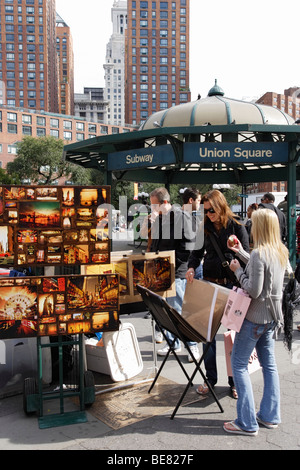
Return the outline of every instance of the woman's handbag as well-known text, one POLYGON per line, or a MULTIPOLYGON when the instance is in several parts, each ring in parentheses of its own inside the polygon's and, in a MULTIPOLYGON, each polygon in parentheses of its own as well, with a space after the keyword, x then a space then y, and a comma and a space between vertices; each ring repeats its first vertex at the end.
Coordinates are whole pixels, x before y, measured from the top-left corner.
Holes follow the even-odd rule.
POLYGON ((224 311, 221 322, 225 327, 236 332, 239 332, 247 312, 251 301, 251 299, 245 291, 241 288, 233 287, 229 294, 224 311))

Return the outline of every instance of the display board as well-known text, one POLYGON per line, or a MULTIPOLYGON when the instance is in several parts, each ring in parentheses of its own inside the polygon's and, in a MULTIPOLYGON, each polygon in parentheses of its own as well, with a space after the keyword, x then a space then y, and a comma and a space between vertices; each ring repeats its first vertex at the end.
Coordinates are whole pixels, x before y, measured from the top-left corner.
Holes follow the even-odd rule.
POLYGON ((111 248, 109 220, 110 186, 17 186, 5 185, 0 187, 0 267, 7 266, 24 267, 39 266, 97 264, 109 263, 111 248))
POLYGON ((175 284, 175 255, 174 251, 167 251, 155 253, 132 254, 132 250, 128 252, 111 252, 111 262, 109 265, 97 266, 83 266, 80 271, 85 274, 108 273, 118 274, 120 277, 120 304, 133 303, 142 301, 141 295, 137 292, 136 285, 139 284, 151 290, 159 295, 166 297, 172 297, 176 295, 175 284))
POLYGON ((208 343, 212 340, 217 332, 221 321, 228 297, 232 289, 201 279, 194 279, 192 283, 187 282, 182 308, 182 316, 208 343))
POLYGON ((94 333, 98 331, 113 331, 119 329, 119 276, 115 274, 100 274, 86 276, 78 275, 45 277, 25 277, 5 278, 0 280, 0 339, 22 338, 83 333, 94 333))

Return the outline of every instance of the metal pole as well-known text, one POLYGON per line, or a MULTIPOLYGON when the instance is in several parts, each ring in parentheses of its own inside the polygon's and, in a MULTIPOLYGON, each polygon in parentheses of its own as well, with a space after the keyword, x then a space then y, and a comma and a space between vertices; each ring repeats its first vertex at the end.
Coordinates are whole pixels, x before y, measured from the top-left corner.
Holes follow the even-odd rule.
POLYGON ((83 349, 84 345, 83 338, 83 334, 79 334, 79 376, 80 404, 80 410, 83 411, 84 409, 84 368, 83 349))
POLYGON ((59 346, 58 344, 59 362, 59 386, 60 406, 60 413, 63 414, 64 412, 64 405, 63 386, 63 353, 62 340, 62 336, 58 336, 58 340, 59 346))

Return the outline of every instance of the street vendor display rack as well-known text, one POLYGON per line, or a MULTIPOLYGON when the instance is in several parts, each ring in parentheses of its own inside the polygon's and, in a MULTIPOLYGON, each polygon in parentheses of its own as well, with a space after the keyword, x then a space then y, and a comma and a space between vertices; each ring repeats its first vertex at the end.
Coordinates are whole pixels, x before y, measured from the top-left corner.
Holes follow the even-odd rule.
POLYGON ((73 277, 72 285, 69 278, 48 278, 44 276, 31 277, 34 271, 47 266, 54 270, 55 266, 76 268, 84 264, 109 264, 111 247, 109 226, 110 186, 52 186, 2 185, 0 189, 0 255, 3 267, 12 267, 16 273, 15 278, 10 276, 1 280, 0 291, 1 308, 0 329, 3 339, 36 337, 37 341, 38 372, 36 377, 26 377, 23 386, 23 407, 26 414, 38 412, 40 428, 45 428, 87 421, 84 408, 94 402, 94 381, 93 374, 85 369, 84 358, 85 347, 83 333, 118 328, 119 296, 118 276, 111 276, 112 287, 103 276, 95 277, 95 283, 91 278, 73 277), (59 384, 54 390, 46 392, 43 383, 42 358, 44 348, 58 349, 59 384), (63 360, 64 350, 69 347, 77 349, 78 367, 72 386, 65 386, 64 381, 64 367, 63 360), (59 399, 59 414, 45 414, 44 401, 59 399), (79 400, 79 411, 66 412, 65 402, 66 397, 79 400), (49 336, 53 340, 48 343, 42 342, 42 338, 49 336), (30 273, 29 278, 25 279, 25 271, 30 273), (100 306, 105 305, 105 312, 100 306))
POLYGON ((85 407, 91 405, 95 399, 95 395, 94 378, 92 372, 84 370, 84 339, 82 333, 72 337, 73 339, 64 340, 62 336, 57 336, 57 342, 43 344, 40 337, 37 338, 38 359, 38 378, 32 377, 24 379, 23 402, 23 407, 26 414, 38 413, 38 420, 40 429, 78 423, 82 423, 88 421, 85 412, 85 407), (43 348, 53 348, 57 347, 59 356, 59 386, 53 391, 44 392, 42 380, 43 373, 42 368, 42 356, 43 348), (75 346, 78 350, 78 384, 68 387, 64 386, 63 355, 63 348, 66 346, 75 346), (55 399, 59 399, 59 413, 45 415, 44 406, 44 402, 55 399), (79 409, 74 411, 65 411, 65 398, 71 398, 79 400, 79 409))

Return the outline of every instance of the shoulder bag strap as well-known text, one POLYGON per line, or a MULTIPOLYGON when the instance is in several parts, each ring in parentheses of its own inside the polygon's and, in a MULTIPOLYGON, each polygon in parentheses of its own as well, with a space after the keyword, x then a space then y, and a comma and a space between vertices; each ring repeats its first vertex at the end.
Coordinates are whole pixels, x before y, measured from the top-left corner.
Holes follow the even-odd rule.
POLYGON ((209 235, 215 249, 221 261, 222 265, 226 270, 228 274, 229 279, 235 283, 235 284, 238 282, 235 276, 229 267, 229 263, 224 256, 215 237, 215 236, 213 233, 209 232, 209 235))

